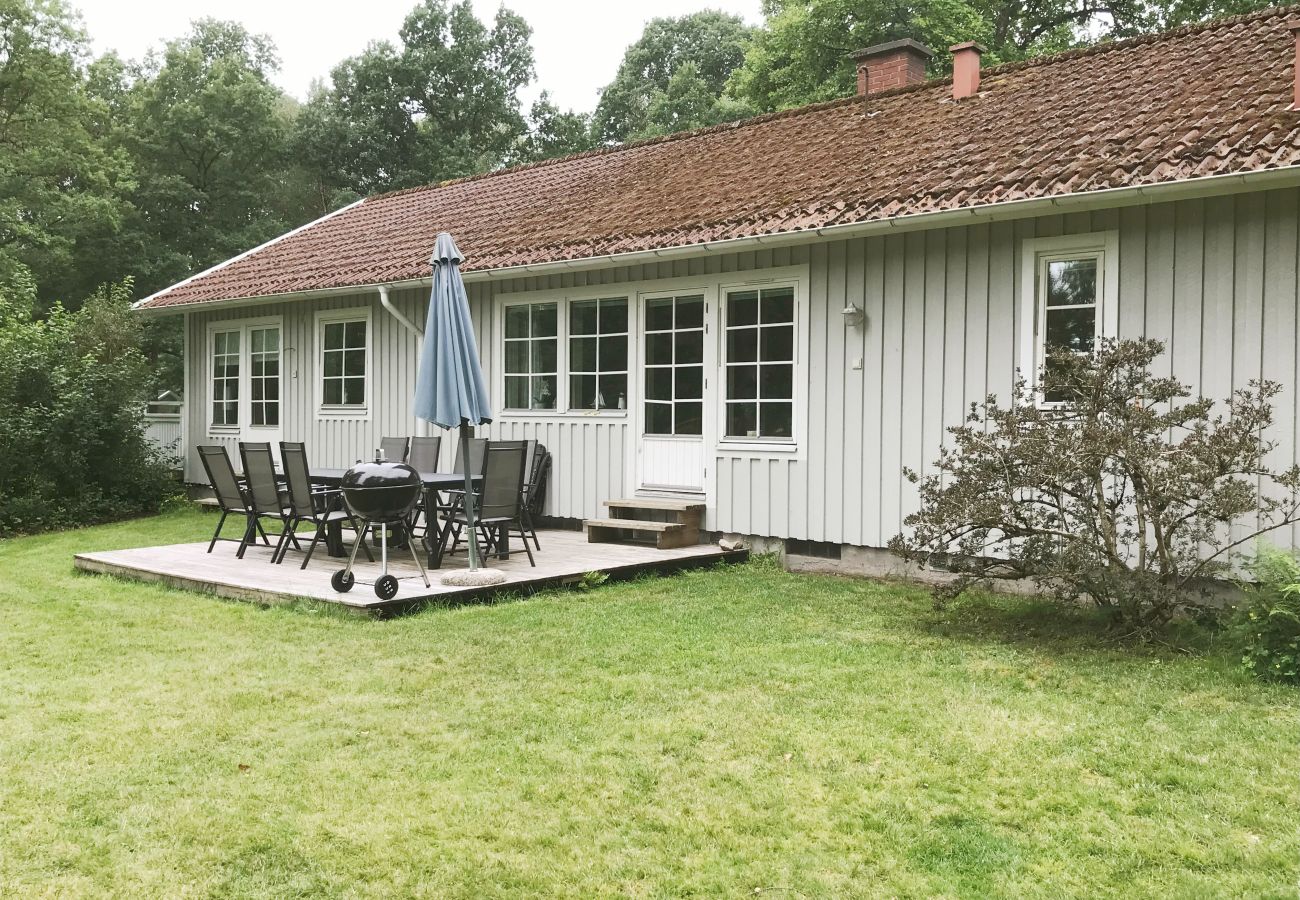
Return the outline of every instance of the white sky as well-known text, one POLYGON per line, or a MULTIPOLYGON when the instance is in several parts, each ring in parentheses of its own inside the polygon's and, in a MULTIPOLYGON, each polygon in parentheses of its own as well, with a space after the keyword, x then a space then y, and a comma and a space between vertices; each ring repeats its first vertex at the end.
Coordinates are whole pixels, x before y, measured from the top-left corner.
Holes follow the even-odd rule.
MULTIPOLYGON (((138 59, 149 49, 186 32, 192 19, 212 17, 239 21, 252 32, 268 34, 276 44, 283 63, 277 81, 288 92, 303 100, 313 78, 327 78, 331 67, 345 57, 358 54, 372 40, 389 39, 395 43, 401 22, 417 0, 365 0, 361 2, 287 2, 268 0, 70 0, 80 10, 97 54, 113 49, 125 58, 138 59)), ((615 0, 509 0, 505 4, 531 24, 538 81, 524 92, 525 106, 545 87, 562 109, 593 110, 600 89, 612 79, 626 46, 638 38, 647 18, 676 16, 709 7, 740 14, 753 25, 761 23, 760 0, 661 0, 645 4, 615 0)), ((479 19, 490 23, 500 0, 472 0, 479 19)))

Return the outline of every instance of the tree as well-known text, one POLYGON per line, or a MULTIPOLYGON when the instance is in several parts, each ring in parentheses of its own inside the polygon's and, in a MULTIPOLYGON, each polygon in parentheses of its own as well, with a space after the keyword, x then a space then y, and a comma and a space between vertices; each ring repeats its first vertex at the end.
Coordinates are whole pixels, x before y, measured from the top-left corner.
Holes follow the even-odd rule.
POLYGON ((598 144, 593 136, 590 116, 570 110, 564 113, 552 102, 548 93, 543 91, 530 110, 528 134, 521 139, 519 150, 511 161, 520 163, 536 161, 579 153, 593 148, 598 144))
POLYGON ((30 272, 42 297, 49 296, 54 273, 75 273, 78 269, 77 244, 90 236, 115 233, 126 210, 120 194, 130 186, 130 167, 122 156, 103 147, 96 132, 107 111, 86 93, 86 37, 70 10, 57 0, 0 0, 0 288, 31 282, 21 273, 30 272))
POLYGON ((490 28, 477 19, 468 1, 424 0, 408 15, 400 32, 400 48, 383 41, 334 67, 329 87, 315 91, 300 116, 297 145, 318 175, 325 194, 364 195, 483 172, 511 159, 528 131, 516 93, 534 76, 530 27, 518 16, 502 6, 490 28))
POLYGON ((906 474, 920 489, 921 509, 904 520, 909 531, 891 540, 892 550, 919 564, 940 563, 958 577, 936 594, 941 600, 987 579, 1027 578, 1062 600, 1089 598, 1126 626, 1140 630, 1161 625, 1180 609, 1196 605, 1208 579, 1226 572, 1237 550, 1260 535, 1300 520, 1300 467, 1277 471, 1267 463, 1276 444, 1262 436, 1272 424, 1271 398, 1280 390, 1274 382, 1255 382, 1232 395, 1225 412, 1212 416, 1214 400, 1191 397, 1188 387, 1173 378, 1152 376, 1149 365, 1164 351, 1158 340, 1106 342, 1094 356, 1053 349, 1039 383, 1045 395, 1070 400, 1062 406, 1036 403, 1033 388, 1023 380, 1016 385, 1010 406, 1002 407, 993 395, 972 408, 966 424, 949 429, 954 445, 942 449, 931 475, 906 474))
POLYGON ((711 9, 677 18, 657 18, 648 22, 641 37, 627 49, 614 80, 603 89, 594 117, 595 136, 604 142, 621 142, 719 122, 745 115, 747 108, 732 101, 721 101, 723 90, 733 71, 741 64, 755 31, 739 17, 711 9))

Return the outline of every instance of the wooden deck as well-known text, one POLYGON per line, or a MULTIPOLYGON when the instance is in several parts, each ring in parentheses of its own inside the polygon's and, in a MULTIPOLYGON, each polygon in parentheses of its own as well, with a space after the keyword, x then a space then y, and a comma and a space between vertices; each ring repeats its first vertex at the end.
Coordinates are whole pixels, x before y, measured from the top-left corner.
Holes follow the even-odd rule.
POLYGON ((487 563, 507 574, 506 583, 486 588, 443 587, 439 577, 450 570, 468 567, 464 552, 446 558, 442 569, 429 572, 431 587, 426 589, 406 551, 391 552, 389 571, 400 579, 399 593, 388 601, 378 599, 369 583, 379 576, 379 564, 359 560, 356 571, 358 582, 351 592, 339 595, 330 586, 330 575, 346 561, 328 557, 320 548, 305 571, 299 568, 303 555, 291 550, 282 566, 270 564, 271 549, 261 545, 249 549, 243 560, 235 559, 236 544, 220 542, 209 555, 206 542, 77 554, 73 565, 81 571, 169 585, 228 598, 264 604, 284 603, 306 598, 335 603, 362 613, 379 614, 399 612, 424 605, 428 601, 457 602, 501 591, 529 592, 543 587, 576 582, 587 572, 600 571, 618 579, 646 571, 669 571, 712 564, 716 561, 745 559, 746 552, 725 552, 715 544, 701 544, 666 551, 643 545, 589 543, 582 531, 546 530, 540 531, 541 551, 534 550, 537 566, 530 568, 526 554, 517 551, 509 560, 491 560, 487 563))

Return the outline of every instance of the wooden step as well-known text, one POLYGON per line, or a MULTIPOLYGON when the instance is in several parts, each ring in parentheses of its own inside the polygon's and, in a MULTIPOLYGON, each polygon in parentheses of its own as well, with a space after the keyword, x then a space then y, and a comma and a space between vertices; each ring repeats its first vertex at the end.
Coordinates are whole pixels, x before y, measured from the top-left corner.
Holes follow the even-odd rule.
POLYGON ((699 543, 699 529, 695 524, 618 518, 584 520, 584 525, 590 543, 622 543, 627 532, 637 532, 654 535, 656 547, 660 549, 670 549, 689 546, 699 543))
POLYGON ((649 498, 629 498, 629 499, 604 500, 604 505, 612 509, 643 509, 665 511, 676 511, 683 512, 687 511, 704 510, 706 504, 698 501, 671 499, 649 498))

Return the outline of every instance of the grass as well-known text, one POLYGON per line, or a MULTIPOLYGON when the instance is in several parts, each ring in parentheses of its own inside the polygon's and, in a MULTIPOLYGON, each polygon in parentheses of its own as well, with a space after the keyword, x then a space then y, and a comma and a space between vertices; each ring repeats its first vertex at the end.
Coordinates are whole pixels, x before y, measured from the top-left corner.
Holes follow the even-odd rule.
POLYGON ((1300 693, 1249 681, 1212 645, 1187 655, 1164 647, 1116 647, 1099 636, 1092 618, 1019 599, 979 597, 937 614, 921 590, 862 581, 787 575, 766 562, 535 597, 524 602, 442 609, 382 623, 331 613, 321 605, 268 609, 71 572, 72 552, 203 538, 213 519, 186 510, 153 519, 0 543, 0 895, 467 897, 512 895, 759 896, 1295 896, 1300 875, 1300 693))

